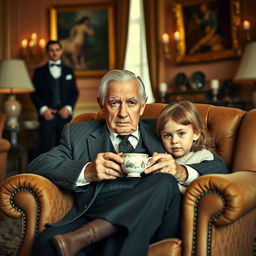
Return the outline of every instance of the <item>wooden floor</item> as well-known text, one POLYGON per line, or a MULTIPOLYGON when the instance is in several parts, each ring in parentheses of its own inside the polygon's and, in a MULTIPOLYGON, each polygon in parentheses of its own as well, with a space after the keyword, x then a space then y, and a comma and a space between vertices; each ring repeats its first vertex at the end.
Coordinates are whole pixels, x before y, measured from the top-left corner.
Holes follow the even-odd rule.
POLYGON ((21 220, 19 219, 12 219, 5 215, 0 211, 0 256, 14 256, 19 244, 20 237, 21 231, 21 220))

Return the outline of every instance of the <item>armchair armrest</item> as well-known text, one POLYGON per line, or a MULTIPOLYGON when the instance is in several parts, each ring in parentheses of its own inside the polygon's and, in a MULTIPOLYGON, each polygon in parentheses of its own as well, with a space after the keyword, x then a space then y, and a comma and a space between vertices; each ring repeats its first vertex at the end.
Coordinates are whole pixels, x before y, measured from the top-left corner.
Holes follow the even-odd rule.
MULTIPOLYGON (((9 151, 11 146, 10 145, 9 141, 5 139, 0 137, 0 183, 5 179, 6 169, 7 161, 8 151, 9 151)), ((1 134, 1 129, 0 132, 1 134)), ((1 113, 0 115, 1 117, 1 113)))
POLYGON ((249 171, 242 171, 224 175, 219 174, 207 175, 200 177, 190 184, 184 196, 184 204, 182 224, 182 239, 184 247, 184 255, 191 255, 193 250, 199 246, 195 241, 200 241, 201 252, 197 251, 195 255, 206 255, 208 238, 211 234, 212 224, 217 227, 223 227, 234 222, 251 211, 256 208, 256 191, 255 187, 256 177, 256 173, 249 171), (200 239, 195 239, 195 236, 200 237, 200 239))
POLYGON ((33 174, 20 174, 11 177, 3 182, 0 187, 0 209, 7 215, 13 218, 22 218, 22 237, 20 243, 20 255, 30 255, 32 248, 34 238, 38 232, 44 230, 46 223, 54 223, 61 219, 71 208, 73 204, 72 194, 60 189, 47 179, 41 176, 33 174))
POLYGON ((0 154, 1 152, 5 152, 9 151, 10 147, 10 145, 9 141, 3 138, 0 138, 0 154))

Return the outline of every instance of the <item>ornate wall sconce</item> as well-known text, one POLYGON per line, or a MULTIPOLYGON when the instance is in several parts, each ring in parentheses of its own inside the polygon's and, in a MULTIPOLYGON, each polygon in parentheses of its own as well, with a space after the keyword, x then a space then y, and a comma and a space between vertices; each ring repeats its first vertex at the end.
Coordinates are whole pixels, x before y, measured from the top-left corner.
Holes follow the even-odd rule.
POLYGON ((46 43, 45 39, 41 38, 39 41, 36 33, 32 33, 31 38, 29 39, 23 39, 21 42, 21 56, 24 61, 28 63, 32 63, 31 62, 35 64, 40 62, 44 57, 44 55, 46 43))
POLYGON ((164 53, 165 58, 169 59, 171 55, 170 54, 170 42, 169 35, 166 33, 165 32, 162 36, 163 54, 164 53))
POLYGON ((251 38, 250 31, 251 33, 250 29, 251 31, 251 26, 249 21, 245 20, 243 22, 243 30, 244 30, 246 34, 245 33, 246 39, 246 41, 247 43, 251 41, 251 38))
POLYGON ((180 32, 178 31, 177 30, 174 34, 174 40, 177 44, 180 40, 180 32))
MULTIPOLYGON (((162 36, 163 53, 164 53, 165 58, 168 59, 171 57, 170 42, 170 38, 168 34, 169 33, 164 33, 162 36)), ((177 46, 180 40, 180 34, 177 30, 173 35, 173 40, 175 43, 175 47, 177 51, 177 46)))

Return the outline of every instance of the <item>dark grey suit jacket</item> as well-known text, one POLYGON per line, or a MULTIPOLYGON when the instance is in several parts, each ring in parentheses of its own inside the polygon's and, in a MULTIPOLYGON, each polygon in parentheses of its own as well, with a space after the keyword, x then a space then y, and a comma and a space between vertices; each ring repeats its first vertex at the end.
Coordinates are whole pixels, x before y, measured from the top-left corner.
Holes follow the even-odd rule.
MULTIPOLYGON (((70 123, 65 126, 62 137, 61 144, 50 151, 41 155, 32 161, 28 167, 28 171, 37 174, 41 175, 49 179, 60 187, 73 191, 74 193, 76 204, 72 211, 61 223, 66 223, 75 219, 85 212, 89 208, 102 186, 104 182, 93 182, 88 186, 77 188, 75 184, 81 171, 86 163, 93 161, 100 152, 110 152, 110 143, 109 132, 106 126, 105 120, 96 120, 96 121, 77 123, 70 123)), ((155 120, 150 119, 140 121, 139 126, 140 133, 146 150, 147 150, 150 156, 155 152, 161 153, 165 152, 161 142, 155 131, 155 120)), ((223 160, 219 158, 216 158, 212 161, 206 161, 199 164, 190 165, 201 174, 216 173, 226 173, 226 168, 223 160)))

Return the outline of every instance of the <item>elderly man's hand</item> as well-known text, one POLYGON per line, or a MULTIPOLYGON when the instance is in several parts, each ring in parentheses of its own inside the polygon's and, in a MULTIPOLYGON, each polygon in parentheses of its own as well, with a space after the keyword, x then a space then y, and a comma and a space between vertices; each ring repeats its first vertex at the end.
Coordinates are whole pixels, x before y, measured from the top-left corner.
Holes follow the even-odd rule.
POLYGON ((147 174, 155 172, 167 173, 172 175, 175 176, 176 180, 180 182, 184 181, 186 180, 188 176, 187 171, 185 167, 176 163, 175 159, 169 154, 162 154, 154 153, 150 160, 149 160, 148 164, 153 164, 153 165, 146 169, 145 172, 147 174))
POLYGON ((121 167, 121 162, 122 164, 123 160, 120 155, 121 154, 110 153, 112 152, 108 152, 104 153, 99 153, 94 161, 87 165, 86 170, 85 168, 84 176, 86 181, 95 181, 108 180, 115 179, 119 177, 123 177, 124 173, 121 167))

